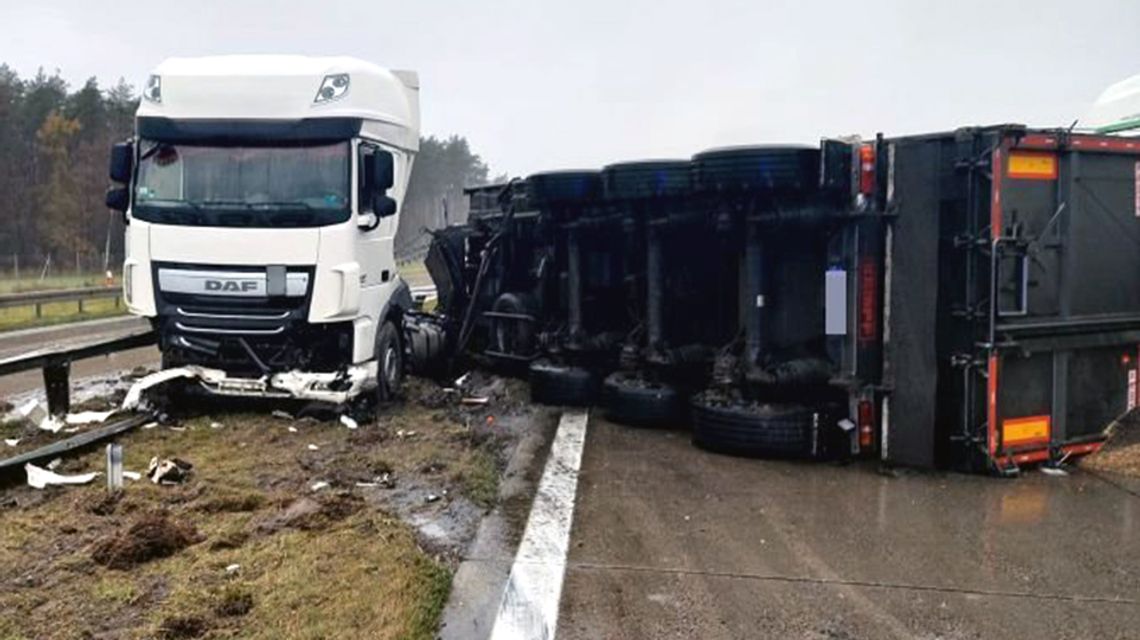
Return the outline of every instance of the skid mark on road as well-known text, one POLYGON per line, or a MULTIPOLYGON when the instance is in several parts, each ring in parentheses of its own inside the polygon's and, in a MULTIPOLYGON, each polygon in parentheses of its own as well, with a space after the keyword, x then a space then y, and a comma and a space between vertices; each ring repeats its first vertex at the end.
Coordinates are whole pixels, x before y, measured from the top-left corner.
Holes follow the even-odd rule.
POLYGON ((491 635, 492 640, 523 640, 552 639, 555 635, 579 473, 589 414, 584 410, 572 410, 562 415, 517 554, 511 570, 491 635))

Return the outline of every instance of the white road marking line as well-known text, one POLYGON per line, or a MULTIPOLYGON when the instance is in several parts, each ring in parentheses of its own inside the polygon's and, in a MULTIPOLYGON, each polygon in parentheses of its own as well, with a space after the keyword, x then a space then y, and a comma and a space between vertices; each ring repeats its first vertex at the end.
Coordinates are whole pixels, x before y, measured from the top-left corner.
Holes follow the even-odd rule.
POLYGON ((573 515, 578 476, 585 439, 588 414, 587 410, 571 410, 563 413, 534 500, 524 534, 511 569, 500 607, 490 636, 492 640, 552 640, 555 635, 573 515))

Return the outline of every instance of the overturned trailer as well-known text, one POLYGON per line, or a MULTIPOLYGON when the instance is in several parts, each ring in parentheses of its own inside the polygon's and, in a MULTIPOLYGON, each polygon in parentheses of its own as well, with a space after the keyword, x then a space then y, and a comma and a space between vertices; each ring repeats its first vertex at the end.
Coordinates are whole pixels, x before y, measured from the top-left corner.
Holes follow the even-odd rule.
POLYGON ((1056 460, 1097 449, 1106 424, 1135 405, 1140 309, 1140 140, 1011 126, 997 126, 887 140, 878 146, 877 166, 884 174, 876 189, 879 212, 890 220, 885 361, 888 394, 881 426, 882 458, 893 462, 921 466, 947 466, 1007 473, 1026 463, 1056 460))
POLYGON ((901 138, 826 140, 818 147, 743 147, 708 151, 687 159, 612 164, 600 172, 553 172, 502 185, 469 190, 472 217, 467 224, 438 232, 429 260, 455 352, 494 365, 529 369, 535 399, 558 404, 602 403, 612 419, 629 424, 692 425, 694 443, 705 448, 747 455, 819 457, 875 456, 889 463, 1008 473, 1025 463, 1055 460, 1096 449, 1104 426, 1135 403, 1140 314, 1136 242, 1140 237, 1139 144, 1127 139, 1001 126, 901 138))

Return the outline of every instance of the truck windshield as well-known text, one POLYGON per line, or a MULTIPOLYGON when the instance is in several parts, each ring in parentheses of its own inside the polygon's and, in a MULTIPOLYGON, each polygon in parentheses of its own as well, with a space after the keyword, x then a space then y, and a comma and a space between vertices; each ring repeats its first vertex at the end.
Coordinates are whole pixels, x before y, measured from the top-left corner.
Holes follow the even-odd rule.
POLYGON ((142 140, 132 215, 142 220, 159 223, 202 226, 297 227, 328 225, 348 220, 350 212, 350 146, 348 142, 313 145, 279 146, 199 146, 142 140))

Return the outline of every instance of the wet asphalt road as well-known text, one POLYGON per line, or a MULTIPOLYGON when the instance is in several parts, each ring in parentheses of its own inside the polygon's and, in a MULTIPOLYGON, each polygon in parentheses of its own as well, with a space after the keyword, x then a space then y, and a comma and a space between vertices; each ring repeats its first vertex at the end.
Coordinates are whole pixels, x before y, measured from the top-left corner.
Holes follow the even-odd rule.
MULTIPOLYGON (((54 346, 74 346, 82 343, 106 340, 144 330, 148 327, 147 320, 136 317, 127 316, 115 318, 26 330, 0 333, 0 359, 13 357, 27 352, 54 346)), ((138 366, 158 366, 159 354, 156 347, 146 347, 74 362, 72 366, 72 380, 133 369, 138 366)), ((38 370, 34 370, 0 377, 0 399, 9 400, 15 395, 43 388, 42 373, 38 370)))
POLYGON ((945 474, 878 475, 871 467, 746 460, 710 454, 690 447, 686 433, 638 430, 617 426, 592 417, 584 457, 557 634, 559 639, 692 638, 1140 638, 1140 497, 1083 472, 1062 479, 1034 473, 1012 480, 945 474))

